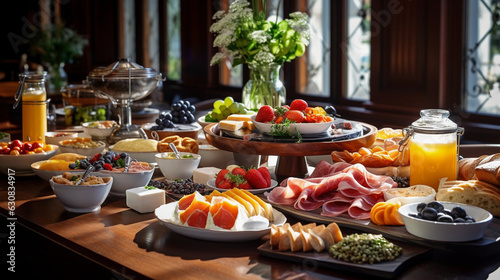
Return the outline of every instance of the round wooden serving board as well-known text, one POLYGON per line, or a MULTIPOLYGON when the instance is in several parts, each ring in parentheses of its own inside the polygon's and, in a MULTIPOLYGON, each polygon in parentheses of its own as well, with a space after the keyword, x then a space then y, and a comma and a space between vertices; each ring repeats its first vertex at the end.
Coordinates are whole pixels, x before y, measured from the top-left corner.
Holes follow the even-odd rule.
POLYGON ((220 149, 242 154, 263 155, 275 155, 279 156, 275 170, 276 176, 279 182, 288 177, 297 177, 302 178, 307 175, 307 166, 305 156, 316 155, 327 155, 334 151, 338 151, 347 150, 353 152, 358 150, 363 147, 368 147, 372 146, 376 139, 377 128, 372 125, 364 123, 360 123, 363 127, 363 134, 359 137, 345 140, 292 143, 256 141, 247 141, 242 139, 223 136, 222 137, 217 122, 204 127, 205 137, 210 144, 220 149))

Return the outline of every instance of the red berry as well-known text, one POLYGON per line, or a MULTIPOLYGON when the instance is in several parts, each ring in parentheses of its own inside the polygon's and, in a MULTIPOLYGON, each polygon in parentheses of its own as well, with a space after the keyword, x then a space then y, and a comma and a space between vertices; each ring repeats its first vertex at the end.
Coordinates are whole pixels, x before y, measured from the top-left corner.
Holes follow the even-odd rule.
POLYGON ((244 176, 246 173, 245 169, 244 169, 240 167, 236 167, 232 169, 231 173, 234 175, 239 175, 244 176))
POLYGON ((267 188, 267 183, 266 181, 260 172, 256 169, 252 169, 248 170, 245 176, 245 179, 249 182, 252 187, 258 189, 267 188))
POLYGON ((260 122, 267 122, 272 121, 275 117, 274 113, 274 109, 271 106, 267 105, 263 105, 259 110, 256 116, 255 121, 260 122))
POLYGON ((251 185, 250 185, 248 181, 245 180, 244 182, 237 185, 238 188, 241 189, 253 189, 251 185))
POLYGON ((32 149, 32 144, 28 142, 25 142, 23 145, 23 150, 27 151, 31 151, 32 149))
POLYGON ((305 117, 302 111, 296 110, 291 110, 287 112, 286 112, 284 116, 285 119, 288 119, 293 122, 300 123, 301 123, 305 121, 305 117))
POLYGON ((267 187, 270 187, 271 185, 271 175, 268 168, 267 168, 263 166, 257 169, 261 174, 266 181, 267 185, 267 187))
POLYGON ((301 99, 295 99, 290 105, 290 110, 294 110, 303 111, 308 107, 308 103, 305 100, 301 99))
POLYGON ((232 188, 232 184, 230 179, 228 179, 220 183, 217 187, 217 188, 224 189, 230 189, 232 188))
POLYGON ((220 171, 219 171, 217 175, 215 183, 216 187, 218 187, 222 182, 226 180, 225 176, 229 171, 228 169, 224 169, 220 171))

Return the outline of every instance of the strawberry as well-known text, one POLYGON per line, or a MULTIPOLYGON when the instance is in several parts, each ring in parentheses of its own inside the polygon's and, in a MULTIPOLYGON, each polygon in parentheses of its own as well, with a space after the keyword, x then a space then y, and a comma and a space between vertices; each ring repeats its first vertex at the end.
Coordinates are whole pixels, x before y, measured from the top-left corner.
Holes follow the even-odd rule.
POLYGON ((284 116, 285 119, 288 119, 293 122, 300 123, 301 123, 305 121, 305 117, 302 111, 296 110, 291 110, 287 112, 286 112, 284 116))
POLYGON ((270 187, 271 185, 271 175, 269 171, 266 167, 262 166, 257 169, 261 174, 266 181, 267 185, 267 187, 270 187))
POLYGON ((228 169, 224 169, 220 171, 219 170, 219 174, 218 172, 216 179, 215 184, 218 188, 219 184, 221 184, 226 179, 225 176, 229 171, 228 169))
POLYGON ((232 188, 232 184, 230 179, 227 179, 223 181, 217 186, 217 188, 224 189, 230 189, 232 188))
POLYGON ((244 169, 240 167, 236 167, 232 169, 231 173, 234 175, 239 175, 244 176, 246 173, 245 169, 244 169))
POLYGON ((306 101, 302 99, 295 99, 290 105, 290 110, 294 110, 303 111, 308 107, 308 105, 306 101))
POLYGON ((266 180, 262 175, 257 169, 252 169, 248 170, 245 176, 245 179, 249 182, 252 187, 258 189, 267 188, 267 184, 266 180))
POLYGON ((251 185, 250 185, 248 181, 245 180, 243 183, 238 184, 237 188, 238 187, 240 189, 253 189, 251 185))
POLYGON ((268 105, 263 105, 259 110, 256 116, 255 121, 260 122, 267 122, 271 121, 275 118, 274 111, 272 107, 268 105))

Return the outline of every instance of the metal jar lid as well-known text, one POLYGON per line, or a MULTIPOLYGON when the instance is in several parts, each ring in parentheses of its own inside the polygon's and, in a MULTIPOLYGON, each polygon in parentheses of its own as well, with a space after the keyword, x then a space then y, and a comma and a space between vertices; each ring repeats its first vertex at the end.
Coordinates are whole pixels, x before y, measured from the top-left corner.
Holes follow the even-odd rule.
POLYGON ((416 121, 412 123, 412 127, 413 131, 419 133, 435 134, 450 133, 456 133, 459 126, 448 118, 450 114, 449 111, 440 109, 426 109, 420 111, 421 118, 416 121))
POLYGON ((134 62, 132 62, 127 58, 123 58, 118 61, 111 64, 106 67, 98 67, 89 73, 90 78, 106 79, 141 78, 151 78, 155 77, 159 74, 151 68, 146 68, 134 62))

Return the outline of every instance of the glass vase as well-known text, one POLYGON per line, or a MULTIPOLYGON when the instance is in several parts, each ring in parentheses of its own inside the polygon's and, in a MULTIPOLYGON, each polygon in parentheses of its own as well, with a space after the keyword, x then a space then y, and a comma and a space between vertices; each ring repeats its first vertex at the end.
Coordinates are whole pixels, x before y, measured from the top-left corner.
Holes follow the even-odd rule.
POLYGON ((242 103, 249 109, 257 110, 264 105, 269 105, 274 108, 285 104, 286 100, 286 90, 283 83, 281 81, 279 76, 281 65, 274 63, 269 64, 259 65, 249 65, 250 71, 250 78, 243 88, 242 97, 242 103))
POLYGON ((64 63, 60 63, 60 64, 49 65, 48 68, 49 79, 48 82, 48 88, 51 94, 52 93, 60 93, 60 90, 67 85, 68 81, 68 78, 66 73, 64 69, 65 64, 64 63))

